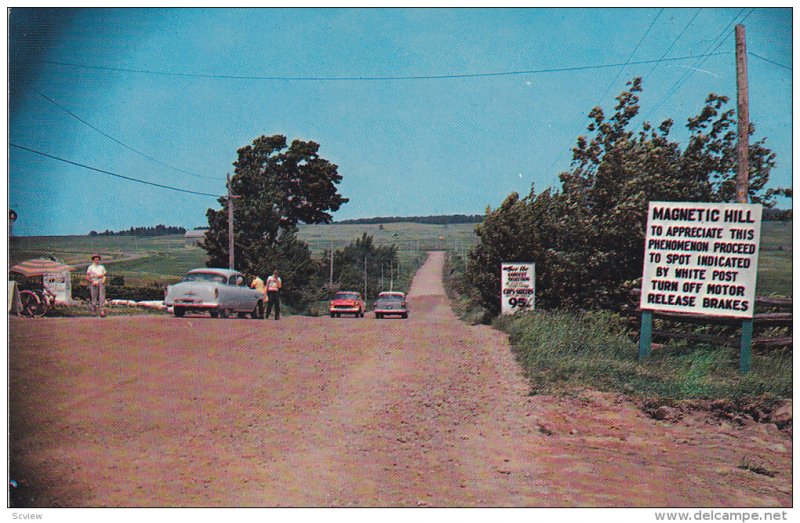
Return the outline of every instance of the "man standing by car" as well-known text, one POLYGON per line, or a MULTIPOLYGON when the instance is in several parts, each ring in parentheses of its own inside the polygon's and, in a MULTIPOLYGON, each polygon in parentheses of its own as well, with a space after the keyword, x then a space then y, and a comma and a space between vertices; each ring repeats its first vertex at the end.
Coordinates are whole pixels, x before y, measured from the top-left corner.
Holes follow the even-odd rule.
MULTIPOLYGON (((267 288, 264 282, 261 278, 256 275, 255 274, 252 281, 249 286, 254 289, 260 293, 264 295, 264 302, 268 302, 267 288)), ((261 312, 261 316, 264 320, 264 310, 262 307, 261 312)))
POLYGON ((103 265, 98 264, 101 258, 99 254, 92 255, 92 264, 87 268, 86 279, 89 283, 90 297, 90 311, 96 316, 99 308, 100 318, 105 317, 104 307, 105 297, 105 293, 106 271, 103 265))
POLYGON ((273 305, 275 308, 275 320, 279 320, 280 316, 280 290, 282 286, 282 282, 277 270, 274 270, 273 274, 267 278, 266 286, 267 288, 267 298, 268 302, 267 305, 266 318, 269 318, 273 305))

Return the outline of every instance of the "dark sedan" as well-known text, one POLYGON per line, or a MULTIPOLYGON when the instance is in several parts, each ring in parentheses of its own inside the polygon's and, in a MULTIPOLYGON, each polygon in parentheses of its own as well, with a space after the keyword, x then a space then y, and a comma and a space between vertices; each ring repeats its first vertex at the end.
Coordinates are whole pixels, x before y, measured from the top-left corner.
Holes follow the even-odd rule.
POLYGON ((381 292, 377 298, 374 306, 374 310, 376 319, 381 319, 386 316, 393 315, 397 315, 403 318, 408 318, 409 311, 408 310, 405 294, 401 292, 381 292))

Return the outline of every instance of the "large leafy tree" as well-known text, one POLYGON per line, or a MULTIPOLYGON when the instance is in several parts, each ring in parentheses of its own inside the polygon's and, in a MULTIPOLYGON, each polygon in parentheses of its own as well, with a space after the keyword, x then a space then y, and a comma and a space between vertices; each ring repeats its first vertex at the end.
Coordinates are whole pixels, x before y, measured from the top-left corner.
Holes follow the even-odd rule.
MULTIPOLYGON (((615 308, 628 301, 630 289, 637 286, 641 275, 647 204, 651 201, 733 201, 735 197, 736 155, 736 124, 733 110, 725 110, 726 97, 713 94, 708 96, 698 116, 688 119, 689 140, 685 148, 668 138, 674 122, 667 119, 656 127, 645 121, 638 130, 631 129, 640 107, 641 78, 634 78, 619 96, 612 115, 608 118, 599 106, 589 113, 588 133, 578 137, 570 170, 560 174, 561 190, 536 194, 533 190, 525 199, 514 193, 495 211, 488 210, 484 223, 476 229, 481 242, 472 250, 467 266, 467 276, 486 307, 495 314, 499 311, 499 266, 502 261, 536 261, 537 304, 545 307, 578 308, 615 308)), ((792 195, 788 188, 765 189, 776 158, 762 139, 750 145, 750 201, 771 207, 777 194, 792 195)))
MULTIPOLYGON (((283 271, 285 288, 290 288, 285 279, 299 278, 295 284, 311 281, 305 274, 312 263, 308 246, 296 238, 297 224, 302 223, 330 223, 333 213, 349 200, 338 193, 337 185, 342 181, 336 165, 318 155, 319 143, 294 140, 288 148, 286 137, 281 135, 257 137, 252 144, 239 149, 231 184, 233 194, 239 197, 234 200, 234 244, 236 269, 244 272, 264 275, 275 269, 283 271)), ((228 198, 219 198, 220 209, 207 209, 209 229, 202 245, 208 253, 207 266, 228 266, 228 198)))

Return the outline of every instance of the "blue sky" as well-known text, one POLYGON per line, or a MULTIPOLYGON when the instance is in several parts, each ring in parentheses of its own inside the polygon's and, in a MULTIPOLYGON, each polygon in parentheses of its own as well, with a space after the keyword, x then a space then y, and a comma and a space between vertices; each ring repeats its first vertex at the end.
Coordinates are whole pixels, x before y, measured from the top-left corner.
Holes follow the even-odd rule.
MULTIPOLYGON (((736 8, 472 9, 144 9, 12 10, 9 27, 10 143, 125 176, 202 193, 224 194, 225 172, 231 172, 237 149, 261 135, 278 134, 321 143, 320 154, 340 167, 340 192, 350 200, 333 219, 396 215, 477 214, 500 204, 510 192, 558 186, 558 173, 569 168, 570 150, 587 123, 586 115, 597 103, 610 112, 617 94, 633 76, 644 76, 641 114, 651 121, 674 118, 673 139, 683 140, 686 117, 697 114, 710 91, 729 96, 735 108, 734 25, 743 21, 747 31, 750 113, 757 132, 778 155, 771 186, 792 185, 792 10, 736 8), (617 67, 488 76, 403 80, 386 77, 462 75, 546 70, 625 63, 617 67), (700 55, 716 49, 720 56, 635 65, 631 62, 700 55), (280 79, 234 79, 229 76, 276 77, 280 79), (367 81, 348 80, 344 77, 383 77, 367 81)), ((162 224, 189 227, 206 225, 205 210, 219 207, 215 198, 138 184, 9 147, 9 204, 18 214, 15 235, 57 235, 162 224)))

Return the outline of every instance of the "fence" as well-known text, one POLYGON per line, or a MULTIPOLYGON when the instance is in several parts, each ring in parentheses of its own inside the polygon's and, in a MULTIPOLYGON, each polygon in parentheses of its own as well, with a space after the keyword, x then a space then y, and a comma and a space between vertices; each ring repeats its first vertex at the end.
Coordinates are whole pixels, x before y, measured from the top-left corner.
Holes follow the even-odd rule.
MULTIPOLYGON (((778 348, 792 345, 793 338, 791 334, 793 321, 791 312, 764 312, 754 314, 753 319, 744 319, 679 313, 659 312, 643 310, 641 316, 639 360, 649 357, 651 348, 658 348, 662 345, 652 343, 652 339, 685 339, 710 344, 732 347, 740 346, 740 370, 743 374, 749 371, 752 357, 752 348, 778 348), (685 323, 701 325, 714 325, 734 327, 741 326, 740 337, 735 337, 730 335, 708 334, 671 330, 653 329, 653 319, 677 323, 685 323), (789 328, 789 336, 775 335, 767 335, 764 330, 773 327, 789 328), (761 336, 753 337, 753 332, 760 332, 761 336)), ((756 310, 766 308, 784 310, 792 310, 792 298, 756 297, 756 310)))

